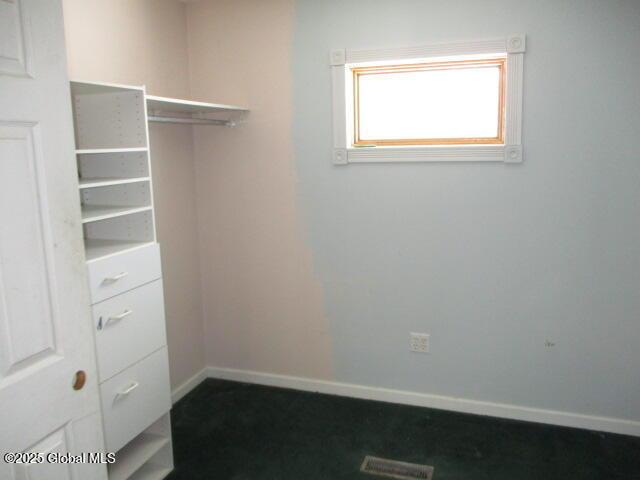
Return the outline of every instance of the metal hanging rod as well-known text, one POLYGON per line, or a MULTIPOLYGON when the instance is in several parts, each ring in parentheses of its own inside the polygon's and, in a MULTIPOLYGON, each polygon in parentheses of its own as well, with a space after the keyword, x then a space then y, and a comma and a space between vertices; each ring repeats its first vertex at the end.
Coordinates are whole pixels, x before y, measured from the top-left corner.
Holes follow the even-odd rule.
POLYGON ((151 122, 173 123, 184 124, 191 124, 212 125, 234 127, 236 124, 236 122, 229 120, 210 119, 194 118, 175 117, 165 116, 160 116, 150 115, 147 119, 151 122))

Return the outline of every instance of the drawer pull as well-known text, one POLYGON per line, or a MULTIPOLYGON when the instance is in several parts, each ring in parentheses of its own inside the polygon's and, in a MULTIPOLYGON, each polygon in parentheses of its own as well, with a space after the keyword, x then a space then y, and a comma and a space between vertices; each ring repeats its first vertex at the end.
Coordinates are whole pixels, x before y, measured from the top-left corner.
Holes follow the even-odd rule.
POLYGON ((128 276, 129 273, 125 271, 110 277, 106 277, 103 282, 103 284, 109 284, 114 283, 118 281, 127 276, 128 276))
POLYGON ((132 314, 134 312, 130 309, 126 309, 124 312, 118 315, 113 316, 109 317, 105 323, 105 326, 112 322, 116 322, 121 320, 132 314))
POLYGON ((102 317, 100 317, 97 328, 99 330, 101 330, 109 325, 110 323, 117 322, 125 318, 133 313, 134 312, 130 309, 126 309, 124 312, 118 315, 112 316, 107 318, 107 319, 103 324, 103 320, 102 317))
POLYGON ((114 401, 119 399, 119 398, 127 396, 137 388, 138 388, 139 384, 138 382, 134 381, 131 385, 122 391, 116 393, 116 395, 114 399, 114 401))

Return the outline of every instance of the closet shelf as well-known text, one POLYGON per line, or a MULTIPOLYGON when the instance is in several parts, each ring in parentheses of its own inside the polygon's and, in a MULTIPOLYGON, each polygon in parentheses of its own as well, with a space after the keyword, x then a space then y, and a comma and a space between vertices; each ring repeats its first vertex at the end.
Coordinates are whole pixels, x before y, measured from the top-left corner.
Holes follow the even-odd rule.
POLYGON ((109 469, 109 480, 127 480, 160 450, 169 443, 169 439, 161 435, 147 433, 143 433, 137 437, 124 447, 117 453, 117 461, 109 469))
POLYGON ((110 93, 118 93, 134 91, 144 92, 144 87, 140 86, 134 86, 103 82, 99 82, 79 80, 70 80, 72 95, 90 95, 110 93))
POLYGON ((134 147, 132 148, 108 148, 86 149, 77 149, 76 152, 77 155, 90 154, 102 154, 117 153, 140 152, 144 152, 148 151, 148 147, 134 147))
POLYGON ((146 97, 148 109, 152 111, 163 111, 169 113, 202 113, 225 112, 247 112, 248 109, 238 106, 222 104, 218 104, 203 102, 148 95, 146 97))
POLYGON ((83 189, 108 186, 121 185, 125 184, 134 183, 146 182, 150 181, 150 177, 133 177, 129 178, 111 177, 98 177, 94 178, 79 178, 79 188, 83 189))
POLYGON ((244 107, 223 104, 219 104, 148 95, 147 94, 146 99, 149 121, 156 122, 204 124, 234 126, 239 118, 245 115, 249 110, 244 107))
POLYGON ((87 262, 89 262, 107 257, 116 254, 122 253, 149 245, 155 243, 152 241, 130 241, 118 240, 96 239, 90 239, 88 237, 85 241, 85 253, 87 262))
POLYGON ((152 210, 152 206, 123 206, 101 205, 82 205, 82 223, 88 223, 117 217, 152 210))

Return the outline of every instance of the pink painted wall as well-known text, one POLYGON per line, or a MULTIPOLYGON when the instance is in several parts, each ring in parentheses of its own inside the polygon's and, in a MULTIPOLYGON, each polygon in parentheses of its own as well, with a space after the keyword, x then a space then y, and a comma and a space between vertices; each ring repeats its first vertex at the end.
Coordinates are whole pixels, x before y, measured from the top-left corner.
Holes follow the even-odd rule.
POLYGON ((194 127, 197 182, 198 217, 205 319, 205 344, 207 365, 280 373, 326 379, 332 377, 332 350, 327 317, 323 309, 323 292, 313 268, 311 252, 307 245, 298 207, 291 129, 292 116, 291 81, 291 48, 294 1, 221 0, 189 3, 187 11, 192 98, 247 105, 252 110, 248 122, 234 130, 194 127))

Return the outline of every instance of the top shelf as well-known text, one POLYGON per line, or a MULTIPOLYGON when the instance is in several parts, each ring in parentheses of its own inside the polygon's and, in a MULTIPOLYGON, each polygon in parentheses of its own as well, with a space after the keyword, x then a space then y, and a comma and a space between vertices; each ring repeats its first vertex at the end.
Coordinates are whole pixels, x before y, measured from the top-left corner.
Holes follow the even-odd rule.
POLYGON ((147 109, 155 113, 170 114, 200 114, 223 113, 231 113, 236 112, 241 113, 248 112, 247 108, 233 105, 219 104, 163 97, 150 95, 146 95, 147 109))
POLYGON ((135 91, 144 92, 144 87, 140 86, 133 86, 111 83, 97 82, 93 82, 77 80, 71 80, 71 90, 74 95, 87 95, 109 93, 118 93, 135 91))

